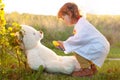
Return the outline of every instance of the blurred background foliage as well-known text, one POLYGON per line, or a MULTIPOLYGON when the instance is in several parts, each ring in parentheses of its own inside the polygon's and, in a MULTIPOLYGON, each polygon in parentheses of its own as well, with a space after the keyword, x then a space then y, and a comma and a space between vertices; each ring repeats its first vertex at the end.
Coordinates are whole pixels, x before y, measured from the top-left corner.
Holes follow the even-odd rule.
MULTIPOLYGON (((61 20, 59 19, 55 16, 47 16, 41 15, 25 14, 27 13, 20 14, 16 12, 14 12, 10 14, 5 14, 5 17, 8 24, 5 26, 10 26, 8 25, 12 23, 13 22, 15 22, 21 24, 25 24, 30 25, 34 27, 38 30, 43 30, 44 34, 45 34, 45 38, 44 38, 43 42, 47 41, 49 42, 53 40, 64 40, 69 36, 72 34, 72 28, 74 27, 66 27, 65 23, 61 20)), ((120 16, 118 15, 97 15, 87 14, 87 17, 86 17, 99 31, 105 35, 109 42, 110 42, 111 46, 116 47, 120 47, 120 16)))

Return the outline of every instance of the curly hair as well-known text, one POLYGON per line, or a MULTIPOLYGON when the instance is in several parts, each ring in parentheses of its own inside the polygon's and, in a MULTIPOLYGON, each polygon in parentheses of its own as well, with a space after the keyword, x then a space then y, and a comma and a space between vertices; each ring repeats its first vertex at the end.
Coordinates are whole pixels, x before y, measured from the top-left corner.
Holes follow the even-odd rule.
POLYGON ((69 15, 72 21, 70 22, 74 22, 78 20, 78 18, 82 17, 82 15, 80 15, 77 5, 74 3, 73 3, 67 2, 69 3, 65 3, 60 9, 58 13, 58 18, 62 18, 62 16, 67 15, 69 15))

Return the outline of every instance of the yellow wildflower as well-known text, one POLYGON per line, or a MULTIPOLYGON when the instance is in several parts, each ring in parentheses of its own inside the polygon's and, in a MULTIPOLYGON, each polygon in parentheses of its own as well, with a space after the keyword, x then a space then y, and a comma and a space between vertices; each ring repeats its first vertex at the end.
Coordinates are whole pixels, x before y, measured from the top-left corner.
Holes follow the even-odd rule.
POLYGON ((57 47, 58 45, 59 47, 59 43, 57 41, 53 41, 53 45, 57 47))
POLYGON ((10 34, 13 38, 15 35, 15 33, 10 33, 10 34))
POLYGON ((10 27, 7 29, 10 31, 12 31, 12 28, 10 27))

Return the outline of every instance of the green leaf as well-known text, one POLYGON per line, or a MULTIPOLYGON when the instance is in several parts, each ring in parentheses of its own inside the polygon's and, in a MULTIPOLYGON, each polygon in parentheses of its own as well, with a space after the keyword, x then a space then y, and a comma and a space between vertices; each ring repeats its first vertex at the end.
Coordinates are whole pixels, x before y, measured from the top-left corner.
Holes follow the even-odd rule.
POLYGON ((36 80, 40 77, 42 72, 43 72, 44 68, 43 65, 40 65, 38 69, 38 72, 36 73, 35 78, 36 80))
POLYGON ((44 69, 43 65, 40 65, 38 71, 40 73, 42 73, 44 69))

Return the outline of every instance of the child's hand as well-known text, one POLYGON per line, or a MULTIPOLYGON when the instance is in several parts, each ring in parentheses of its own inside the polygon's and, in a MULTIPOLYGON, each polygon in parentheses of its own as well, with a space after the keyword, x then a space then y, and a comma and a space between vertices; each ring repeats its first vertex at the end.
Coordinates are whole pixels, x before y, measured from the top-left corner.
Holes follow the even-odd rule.
POLYGON ((64 51, 65 50, 63 45, 62 41, 53 41, 53 45, 58 48, 64 51))

